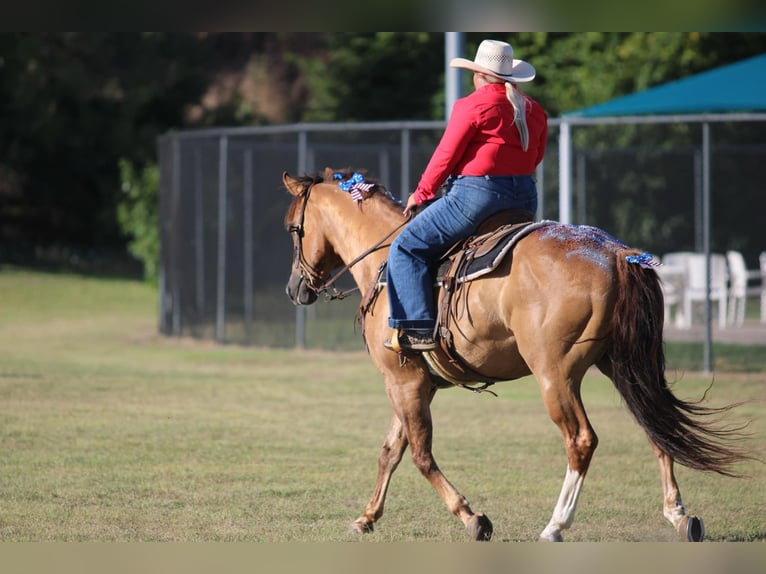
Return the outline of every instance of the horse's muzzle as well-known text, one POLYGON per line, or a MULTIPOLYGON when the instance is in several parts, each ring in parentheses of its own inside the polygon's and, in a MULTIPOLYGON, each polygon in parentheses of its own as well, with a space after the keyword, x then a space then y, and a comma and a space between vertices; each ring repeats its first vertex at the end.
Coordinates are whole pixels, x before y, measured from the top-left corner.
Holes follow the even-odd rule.
POLYGON ((318 297, 316 292, 308 286, 304 278, 299 273, 292 273, 289 279, 285 290, 287 295, 295 305, 310 305, 314 303, 318 297))

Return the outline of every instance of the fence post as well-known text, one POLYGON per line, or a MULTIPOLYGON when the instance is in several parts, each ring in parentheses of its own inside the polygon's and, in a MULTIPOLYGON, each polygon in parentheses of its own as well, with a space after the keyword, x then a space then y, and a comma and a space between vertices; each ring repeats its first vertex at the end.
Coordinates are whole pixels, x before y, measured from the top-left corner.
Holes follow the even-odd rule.
POLYGON ((576 171, 577 201, 577 211, 578 215, 577 219, 577 223, 581 225, 587 224, 586 185, 587 180, 586 173, 586 158, 583 152, 577 152, 576 171))
POLYGON ((570 124, 563 120, 560 125, 559 140, 559 221, 566 224, 571 223, 571 143, 570 124))
POLYGON ((227 182, 228 136, 222 135, 219 142, 218 214, 217 274, 217 297, 216 320, 216 340, 221 343, 225 341, 225 307, 226 299, 225 295, 226 283, 226 247, 227 231, 226 227, 227 221, 227 182))
MULTIPOLYGON (((178 242, 175 236, 171 242, 171 255, 173 259, 170 265, 171 298, 172 328, 172 332, 174 336, 181 336, 181 316, 180 273, 178 269, 180 257, 177 257, 177 250, 178 242)), ((172 185, 171 216, 174 225, 179 225, 180 218, 179 209, 181 189, 180 181, 181 179, 181 144, 176 133, 172 137, 172 170, 173 174, 172 185)), ((169 279, 166 275, 165 280, 169 279)))
POLYGON ((543 219, 545 212, 544 198, 545 194, 544 163, 544 159, 538 165, 536 169, 538 203, 536 217, 537 221, 543 219))
POLYGON ((401 162, 401 175, 399 196, 405 204, 410 192, 410 155, 411 151, 410 140, 410 130, 407 128, 403 128, 401 132, 401 150, 400 154, 401 162))
POLYGON ((249 148, 244 151, 243 184, 243 216, 244 220, 243 224, 244 242, 243 250, 244 290, 244 315, 245 332, 249 342, 254 315, 253 294, 254 287, 253 256, 254 247, 253 241, 253 153, 249 148))
POLYGON ((445 120, 449 119, 454 103, 458 99, 462 96, 462 81, 461 70, 449 66, 450 61, 455 58, 464 56, 465 38, 464 32, 445 32, 445 109, 444 114, 445 120))
POLYGON ((195 146, 194 155, 194 210, 195 280, 196 306, 197 320, 204 322, 206 297, 205 288, 204 217, 203 161, 200 146, 195 146))
POLYGON ((703 216, 703 194, 702 187, 703 171, 701 153, 700 149, 696 149, 693 156, 694 200, 694 247, 696 252, 703 252, 703 226, 702 222, 703 216))
POLYGON ((710 124, 706 121, 702 126, 702 164, 703 169, 702 178, 702 188, 703 200, 702 204, 703 226, 703 247, 706 258, 706 295, 704 311, 705 329, 704 354, 704 369, 705 373, 711 373, 713 361, 712 350, 711 302, 710 298, 711 284, 711 255, 710 234, 711 226, 710 185, 710 124))

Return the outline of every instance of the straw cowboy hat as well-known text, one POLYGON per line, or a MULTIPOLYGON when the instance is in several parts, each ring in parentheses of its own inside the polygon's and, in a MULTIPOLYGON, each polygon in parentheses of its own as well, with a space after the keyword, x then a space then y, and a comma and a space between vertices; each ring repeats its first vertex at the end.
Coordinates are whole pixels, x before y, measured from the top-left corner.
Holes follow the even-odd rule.
POLYGON ((508 82, 528 82, 534 79, 536 72, 534 67, 526 61, 513 58, 513 49, 511 45, 505 42, 494 40, 483 40, 479 46, 474 61, 463 58, 453 58, 450 63, 450 67, 463 68, 477 72, 487 74, 508 82))

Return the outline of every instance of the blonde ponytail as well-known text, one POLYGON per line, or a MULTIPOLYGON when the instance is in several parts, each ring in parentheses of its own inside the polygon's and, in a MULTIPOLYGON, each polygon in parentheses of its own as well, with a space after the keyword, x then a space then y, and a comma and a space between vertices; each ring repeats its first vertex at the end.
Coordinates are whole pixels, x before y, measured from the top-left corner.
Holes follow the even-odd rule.
POLYGON ((513 85, 509 82, 505 82, 506 92, 507 97, 514 110, 514 122, 519 133, 523 150, 527 152, 529 145, 529 135, 526 117, 526 98, 522 93, 515 89, 513 85))
POLYGON ((526 96, 514 88, 513 84, 509 82, 505 82, 499 78, 488 74, 478 73, 488 83, 496 84, 501 83, 505 84, 507 98, 513 107, 514 113, 513 121, 519 133, 522 149, 526 152, 529 146, 529 135, 526 117, 526 96))

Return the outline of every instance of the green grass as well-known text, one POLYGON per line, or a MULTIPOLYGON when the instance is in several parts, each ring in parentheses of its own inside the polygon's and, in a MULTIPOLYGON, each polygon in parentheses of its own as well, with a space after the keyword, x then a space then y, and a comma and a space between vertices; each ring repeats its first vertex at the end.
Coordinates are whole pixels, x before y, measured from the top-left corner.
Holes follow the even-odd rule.
MULTIPOLYGON (((766 345, 747 345, 731 344, 714 342, 712 346, 713 370, 722 372, 733 373, 739 372, 762 373, 766 372, 766 345)), ((676 341, 666 344, 666 362, 669 370, 686 371, 701 370, 704 360, 704 342, 684 342, 676 341)))
MULTIPOLYGON (((156 291, 142 283, 2 269, 0 279, 0 541, 358 541, 346 528, 360 514, 372 491, 378 453, 391 413, 378 372, 363 352, 334 353, 215 345, 207 342, 163 338, 157 334, 156 291)), ((533 378, 497 385, 498 398, 455 389, 441 392, 434 403, 435 455, 448 478, 470 499, 474 510, 486 511, 495 524, 495 541, 534 541, 549 518, 567 465, 560 436, 545 412, 533 378)), ((645 438, 628 415, 608 380, 594 374, 587 377, 583 398, 601 440, 582 494, 575 524, 564 536, 571 541, 667 541, 676 536, 661 514, 660 476, 645 438)), ((766 536, 766 466, 754 462, 741 465, 751 478, 740 480, 676 469, 688 511, 704 516, 710 540, 762 541, 766 536)), ((465 531, 407 459, 395 474, 383 519, 364 541, 465 541, 465 531)), ((736 412, 736 420, 751 420, 749 448, 766 460, 766 410, 763 374, 717 372, 710 395, 713 405, 755 398, 736 412)), ((691 371, 676 378, 675 391, 685 397, 700 397, 713 378, 691 371)))

